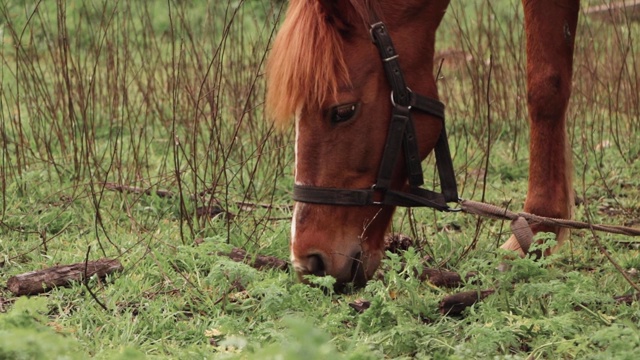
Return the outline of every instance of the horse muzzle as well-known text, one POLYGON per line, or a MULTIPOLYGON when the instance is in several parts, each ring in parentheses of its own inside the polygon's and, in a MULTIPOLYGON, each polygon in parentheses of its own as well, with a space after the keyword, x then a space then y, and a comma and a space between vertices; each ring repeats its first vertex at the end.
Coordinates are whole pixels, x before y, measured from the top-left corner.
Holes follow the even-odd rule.
POLYGON ((316 251, 301 257, 292 256, 293 266, 301 282, 308 283, 306 275, 325 276, 333 276, 336 280, 335 290, 342 292, 347 287, 351 285, 356 288, 363 287, 370 278, 379 264, 379 256, 372 256, 366 253, 359 246, 348 254, 326 254, 322 252, 316 251), (371 261, 377 259, 377 261, 371 261))

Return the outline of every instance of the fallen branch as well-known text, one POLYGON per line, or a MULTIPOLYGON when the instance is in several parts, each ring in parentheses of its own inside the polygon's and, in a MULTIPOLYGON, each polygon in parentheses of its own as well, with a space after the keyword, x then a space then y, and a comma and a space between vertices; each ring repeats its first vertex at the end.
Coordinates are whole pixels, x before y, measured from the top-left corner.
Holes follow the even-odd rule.
POLYGON ((394 235, 389 235, 385 237, 384 242, 385 250, 396 254, 400 254, 408 249, 413 246, 414 242, 411 238, 405 235, 401 234, 392 234, 394 235))
MULTIPOLYGON (((172 191, 164 189, 159 189, 154 192, 152 192, 150 188, 144 188, 120 184, 109 182, 105 182, 104 185, 105 189, 113 191, 117 191, 123 193, 127 193, 151 195, 155 193, 158 197, 165 198, 173 198, 175 195, 172 191)), ((293 206, 291 205, 260 203, 253 203, 245 201, 237 201, 233 202, 243 211, 253 211, 257 209, 277 209, 275 208, 292 211, 293 206)), ((198 194, 193 194, 188 197, 192 200, 196 200, 201 199, 213 192, 211 191, 203 191, 198 194)), ((220 202, 215 198, 211 200, 215 207, 220 207, 220 202)), ((202 207, 203 210, 209 207, 202 207)))
POLYGON ((199 218, 208 218, 212 219, 218 216, 222 216, 223 219, 232 220, 236 215, 232 213, 226 211, 218 205, 214 204, 210 206, 202 206, 196 208, 196 216, 199 218))
POLYGON ((291 205, 276 204, 260 203, 254 203, 243 201, 236 201, 235 203, 241 210, 246 211, 253 211, 260 208, 269 210, 272 209, 285 209, 290 211, 293 210, 293 206, 291 205))
MULTIPOLYGON (((459 315, 468 307, 473 305, 487 297, 495 292, 495 289, 486 289, 488 290, 474 291, 466 291, 446 296, 439 304, 440 314, 447 316, 455 316, 459 315)), ((640 293, 636 293, 626 295, 616 296, 613 298, 616 303, 630 305, 636 301, 640 301, 640 293)), ((365 299, 358 299, 348 305, 360 314, 369 309, 371 302, 365 299)))
POLYGON ((33 295, 45 292, 57 287, 67 286, 74 282, 84 281, 85 275, 90 278, 96 274, 99 278, 103 278, 112 273, 123 271, 123 266, 118 260, 110 259, 101 259, 96 261, 84 262, 68 265, 63 265, 17 275, 10 278, 7 283, 7 287, 15 296, 33 295))
MULTIPOLYGON (((152 193, 150 188, 143 188, 125 185, 108 182, 104 182, 105 189, 124 193, 127 192, 137 194, 142 194, 151 195, 152 193)), ((167 198, 173 197, 174 195, 170 190, 159 189, 155 191, 156 196, 167 198)))
POLYGON ((419 278, 422 281, 428 280, 432 284, 438 287, 443 287, 452 288, 462 286, 464 281, 468 280, 478 274, 471 272, 467 273, 463 282, 462 278, 458 273, 441 269, 425 268, 420 275, 419 278))
POLYGON ((468 307, 480 301, 495 292, 494 288, 485 290, 479 291, 470 291, 462 292, 447 296, 442 300, 439 307, 441 314, 451 316, 460 314, 468 307))
POLYGON ((353 302, 348 304, 351 308, 353 308, 356 312, 360 314, 367 310, 371 306, 371 302, 365 299, 358 299, 353 302))
POLYGON ((634 293, 636 294, 623 295, 614 297, 614 301, 619 304, 622 303, 629 305, 630 305, 635 301, 640 301, 640 293, 634 293))

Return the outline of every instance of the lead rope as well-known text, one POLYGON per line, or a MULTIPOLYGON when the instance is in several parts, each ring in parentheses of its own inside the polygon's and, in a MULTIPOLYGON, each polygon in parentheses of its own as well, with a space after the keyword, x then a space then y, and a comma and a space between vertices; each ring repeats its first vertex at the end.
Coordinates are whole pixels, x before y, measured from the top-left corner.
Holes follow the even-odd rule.
MULTIPOLYGON (((467 213, 479 216, 502 220, 511 220, 511 230, 526 255, 533 241, 534 235, 530 226, 532 224, 537 224, 574 229, 589 229, 603 232, 633 236, 640 236, 640 229, 623 226, 595 224, 566 219, 546 217, 524 212, 515 212, 490 204, 469 200, 460 200, 461 211, 467 213)), ((540 256, 540 254, 535 255, 540 256)))

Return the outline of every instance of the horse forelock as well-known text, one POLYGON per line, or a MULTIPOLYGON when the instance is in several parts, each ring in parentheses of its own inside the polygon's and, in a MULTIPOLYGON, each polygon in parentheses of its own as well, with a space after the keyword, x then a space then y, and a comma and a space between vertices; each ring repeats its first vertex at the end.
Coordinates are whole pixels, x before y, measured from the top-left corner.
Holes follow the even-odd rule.
MULTIPOLYGON (((281 126, 289 124, 297 110, 303 107, 320 107, 328 99, 336 97, 338 86, 349 83, 349 76, 343 53, 344 29, 337 24, 350 16, 346 14, 331 14, 321 1, 303 0, 291 0, 285 19, 274 42, 266 68, 267 86, 266 108, 268 116, 281 126)), ((350 0, 351 9, 358 18, 365 19, 364 11, 369 11, 369 0, 350 0)))

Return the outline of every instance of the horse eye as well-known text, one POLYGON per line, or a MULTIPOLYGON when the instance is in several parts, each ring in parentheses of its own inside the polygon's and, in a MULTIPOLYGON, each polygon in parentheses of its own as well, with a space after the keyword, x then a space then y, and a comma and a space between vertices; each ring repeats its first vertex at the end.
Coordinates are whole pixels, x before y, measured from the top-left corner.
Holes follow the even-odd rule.
POLYGON ((358 107, 358 103, 350 103, 352 104, 340 105, 336 106, 331 109, 330 118, 332 124, 336 124, 340 123, 345 122, 353 118, 357 111, 358 107))

